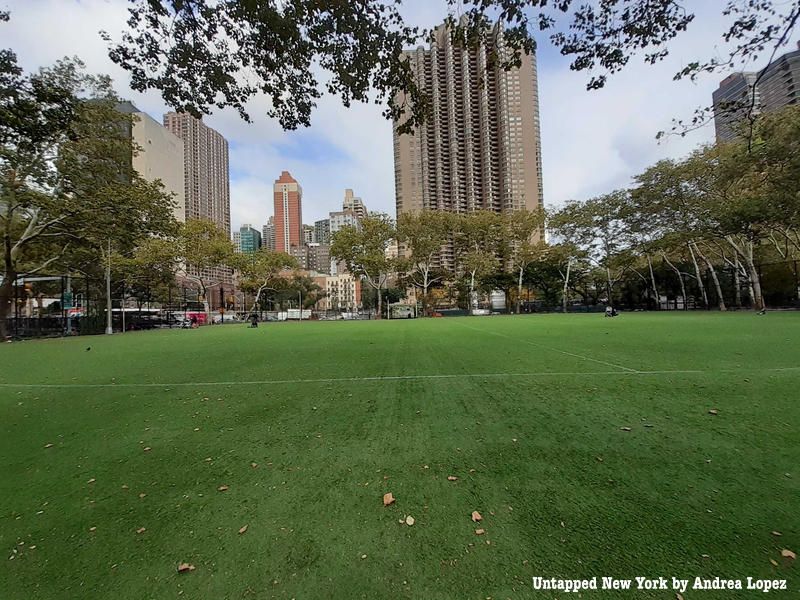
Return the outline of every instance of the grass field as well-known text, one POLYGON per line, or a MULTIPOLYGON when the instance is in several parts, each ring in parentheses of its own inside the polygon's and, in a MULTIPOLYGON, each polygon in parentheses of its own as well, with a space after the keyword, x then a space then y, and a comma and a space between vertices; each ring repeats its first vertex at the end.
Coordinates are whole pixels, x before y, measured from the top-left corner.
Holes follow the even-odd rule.
MULTIPOLYGON (((237 325, 0 345, 0 549, 0 599, 279 598, 564 598, 578 595, 533 591, 531 577, 787 578, 790 591, 771 593, 770 598, 800 598, 800 564, 781 556, 782 549, 800 550, 800 314, 770 314, 762 318, 751 314, 629 314, 610 320, 598 315, 434 319, 414 321, 264 324, 256 330, 237 325), (385 492, 393 492, 397 503, 383 507, 385 492), (478 525, 469 518, 475 509, 484 517, 478 525), (412 527, 398 522, 409 514, 416 520, 412 527), (179 575, 181 561, 197 567, 179 575)), ((586 592, 583 598, 676 598, 668 591, 586 592)), ((687 591, 685 599, 762 598, 759 592, 687 591)))

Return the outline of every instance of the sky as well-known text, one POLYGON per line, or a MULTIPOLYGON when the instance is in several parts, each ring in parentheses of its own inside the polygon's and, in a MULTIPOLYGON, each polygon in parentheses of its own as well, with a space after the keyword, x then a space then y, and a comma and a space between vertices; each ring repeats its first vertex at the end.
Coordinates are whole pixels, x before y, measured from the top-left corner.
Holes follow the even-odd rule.
MULTIPOLYGON (((673 81, 673 75, 688 62, 720 54, 723 50, 721 36, 727 22, 722 15, 723 0, 688 3, 699 12, 687 31, 671 43, 669 57, 656 65, 646 65, 641 57, 634 57, 622 72, 611 76, 605 88, 587 92, 588 73, 570 71, 569 62, 541 38, 537 55, 545 206, 556 207, 571 199, 583 199, 629 185, 632 177, 660 158, 683 156, 699 145, 714 140, 713 124, 686 135, 656 140, 657 132, 670 129, 673 118, 689 119, 696 108, 710 105, 711 95, 723 76, 715 73, 694 81, 673 81)), ((231 218, 233 229, 246 222, 259 227, 273 214, 272 185, 283 169, 290 171, 303 187, 303 219, 306 224, 326 217, 329 211, 340 210, 345 188, 352 188, 370 209, 395 214, 392 125, 381 116, 382 108, 373 104, 357 104, 345 109, 337 98, 326 95, 319 100, 310 127, 284 133, 277 122, 266 117, 266 99, 254 99, 249 108, 253 124, 242 121, 233 109, 220 110, 203 119, 228 139, 230 148, 231 218)), ((155 90, 142 94, 130 91, 128 74, 111 62, 99 33, 103 29, 117 39, 125 26, 128 4, 125 0, 0 0, 0 9, 11 10, 11 23, 0 24, 0 47, 10 47, 17 53, 20 64, 27 70, 49 65, 64 56, 80 56, 90 72, 111 74, 118 92, 159 121, 168 108, 155 90)), ((430 28, 441 22, 448 12, 447 0, 405 0, 401 9, 408 23, 430 28)))

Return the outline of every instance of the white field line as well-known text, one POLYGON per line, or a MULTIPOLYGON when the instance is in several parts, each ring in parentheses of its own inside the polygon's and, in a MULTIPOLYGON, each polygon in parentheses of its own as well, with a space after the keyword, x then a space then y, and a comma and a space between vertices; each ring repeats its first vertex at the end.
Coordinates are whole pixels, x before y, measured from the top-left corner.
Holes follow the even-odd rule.
POLYGON ((547 350, 559 353, 584 360, 589 361, 623 370, 632 373, 638 373, 641 371, 613 363, 566 351, 523 339, 488 330, 472 327, 459 322, 454 323, 460 326, 483 333, 506 338, 514 341, 523 343, 547 350))
POLYGON ((264 380, 192 382, 179 382, 151 383, 147 382, 131 383, 65 383, 61 384, 33 383, 0 383, 0 388, 68 389, 73 388, 161 388, 168 389, 176 387, 231 386, 298 384, 380 382, 426 380, 472 379, 489 378, 501 379, 506 378, 561 377, 624 376, 695 375, 773 373, 800 370, 800 367, 782 367, 767 369, 673 370, 621 371, 571 372, 547 372, 502 373, 403 375, 332 378, 264 380))

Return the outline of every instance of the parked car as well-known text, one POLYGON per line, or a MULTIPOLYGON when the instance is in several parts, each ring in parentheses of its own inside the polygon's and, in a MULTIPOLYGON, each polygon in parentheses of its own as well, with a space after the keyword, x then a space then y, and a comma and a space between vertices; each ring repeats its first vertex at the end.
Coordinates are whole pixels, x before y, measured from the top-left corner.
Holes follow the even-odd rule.
POLYGON ((241 322, 237 315, 232 313, 228 313, 224 314, 217 314, 212 317, 212 322, 215 324, 241 322))

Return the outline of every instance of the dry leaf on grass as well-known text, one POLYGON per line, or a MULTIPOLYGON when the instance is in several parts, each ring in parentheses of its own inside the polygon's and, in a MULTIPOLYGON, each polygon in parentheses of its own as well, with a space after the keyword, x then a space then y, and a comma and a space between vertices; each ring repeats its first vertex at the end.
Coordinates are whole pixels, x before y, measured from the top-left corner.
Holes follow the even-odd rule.
POLYGON ((50 448, 54 446, 54 444, 52 443, 48 443, 43 447, 46 448, 50 448))
POLYGON ((395 499, 390 491, 389 493, 384 494, 383 498, 383 502, 384 506, 388 506, 394 503, 395 499))
POLYGON ((415 522, 415 519, 410 515, 406 517, 405 522, 408 526, 413 526, 415 522))
POLYGON ((151 451, 151 447, 147 447, 143 448, 144 453, 145 452, 147 452, 151 451))
POLYGON ((473 522, 477 522, 482 521, 482 517, 480 513, 477 511, 473 511, 471 515, 471 518, 473 522))
POLYGON ((140 493, 139 496, 140 499, 144 499, 142 498, 146 497, 146 493, 140 493))
POLYGON ((781 552, 781 556, 785 558, 788 558, 792 560, 796 559, 796 554, 792 551, 788 549, 783 549, 781 552))
POLYGON ((716 409, 710 409, 708 412, 708 414, 712 415, 716 415, 718 414, 718 410, 716 409))
POLYGON ((773 531, 771 532, 773 536, 780 537, 782 535, 781 532, 777 531, 773 531))
POLYGON ((623 431, 630 432, 631 430, 631 428, 626 426, 625 427, 621 427, 620 430, 623 431))
POLYGON ((229 489, 227 485, 222 485, 218 487, 218 491, 223 492, 228 490, 229 489))
POLYGON ((459 477, 451 475, 446 478, 450 481, 457 481, 459 477))
POLYGON ((136 530, 137 535, 138 534, 141 534, 145 532, 146 530, 146 528, 144 527, 140 527, 140 528, 136 530))
POLYGON ((247 531, 248 527, 248 525, 243 525, 238 531, 239 534, 243 534, 247 531))
POLYGON ((684 598, 681 593, 676 593, 676 600, 684 600, 684 598))
POLYGON ((92 478, 87 481, 87 484, 91 484, 95 483, 96 479, 94 478, 92 478))
POLYGON ((93 526, 89 528, 90 533, 91 532, 95 532, 97 528, 96 526, 93 526))
POLYGON ((481 528, 482 529, 476 529, 475 532, 476 535, 483 535, 485 532, 485 530, 481 528))
POLYGON ((778 566, 778 562, 773 559, 770 559, 770 563, 774 566, 776 567, 778 566))
POLYGON ((257 463, 253 462, 251 464, 252 469, 253 468, 257 468, 257 463))
POLYGON ((179 573, 182 573, 191 571, 195 570, 195 566, 188 563, 180 563, 177 569, 179 573))

